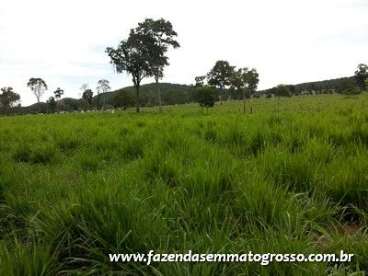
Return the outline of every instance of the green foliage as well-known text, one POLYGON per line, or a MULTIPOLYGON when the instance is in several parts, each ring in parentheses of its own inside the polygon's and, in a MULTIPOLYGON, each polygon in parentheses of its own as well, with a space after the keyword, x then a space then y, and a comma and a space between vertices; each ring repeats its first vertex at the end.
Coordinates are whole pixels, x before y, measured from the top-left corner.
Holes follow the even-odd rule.
POLYGON ((49 108, 49 112, 53 113, 55 112, 57 107, 57 103, 54 97, 50 97, 47 102, 46 102, 49 108))
POLYGON ((223 89, 231 84, 231 79, 233 75, 235 67, 230 65, 228 61, 218 60, 207 76, 208 80, 208 84, 223 89))
POLYGON ((12 87, 3 87, 2 89, 1 87, 0 101, 0 109, 2 106, 6 108, 10 108, 14 106, 14 104, 20 100, 20 95, 14 92, 12 87))
POLYGON ((85 102, 86 103, 90 106, 92 105, 93 97, 93 91, 90 89, 88 89, 84 91, 82 95, 82 98, 85 102))
POLYGON ((275 96, 282 97, 291 97, 292 95, 292 93, 290 87, 286 85, 279 85, 271 92, 273 92, 275 96))
POLYGON ((197 101, 200 105, 201 107, 205 107, 207 108, 212 107, 214 106, 216 101, 217 101, 217 94, 215 89, 210 87, 201 87, 203 88, 198 88, 197 93, 197 101))
POLYGON ((113 103, 115 108, 121 108, 126 109, 129 107, 134 106, 135 102, 135 101, 132 95, 127 92, 123 91, 122 91, 118 93, 113 97, 113 103))
POLYGON ((40 100, 43 95, 48 88, 46 83, 43 79, 39 78, 30 78, 27 84, 27 85, 31 90, 34 94, 37 100, 37 103, 40 103, 40 100))
POLYGON ((149 19, 144 20, 144 22, 138 23, 138 27, 134 30, 142 36, 147 36, 153 38, 155 45, 159 47, 159 49, 162 53, 158 52, 158 55, 151 60, 151 65, 153 69, 153 74, 155 78, 156 82, 163 77, 163 73, 164 67, 168 65, 168 57, 165 55, 169 48, 169 47, 178 48, 181 46, 176 39, 177 35, 172 26, 171 22, 166 20, 162 18, 157 20, 149 19))
POLYGON ((128 39, 122 40, 116 49, 109 47, 105 50, 110 58, 118 73, 126 72, 132 76, 134 86, 136 90, 136 111, 140 112, 140 91, 139 91, 141 82, 144 78, 154 76, 156 79, 156 83, 163 75, 163 70, 164 66, 168 65, 168 57, 165 55, 169 46, 179 47, 178 43, 174 38, 177 34, 172 28, 171 22, 162 19, 155 21, 151 19, 148 19, 144 22, 139 24, 137 28, 131 30, 128 39))
POLYGON ((246 97, 248 98, 254 94, 257 88, 259 80, 259 75, 256 70, 256 69, 241 68, 233 72, 231 79, 231 90, 233 90, 233 98, 236 99, 243 99, 243 101, 246 97))
POLYGON ((355 72, 355 78, 358 86, 361 90, 365 90, 366 88, 366 82, 368 79, 368 66, 365 64, 359 64, 357 69, 355 72))
POLYGON ((342 81, 340 85, 336 90, 337 93, 351 95, 355 95, 360 93, 361 92, 354 81, 351 79, 346 79, 342 81))
POLYGON ((64 93, 64 90, 58 87, 54 92, 54 93, 56 99, 60 99, 64 93))
MULTIPOLYGON (((343 93, 347 90, 355 90, 359 88, 356 83, 356 79, 353 77, 347 77, 343 78, 335 79, 304 83, 293 85, 288 85, 290 90, 293 95, 299 95, 320 94, 332 94, 336 92, 343 93)), ((274 91, 277 87, 275 87, 270 89, 259 91, 259 94, 263 94, 267 96, 268 95, 275 94, 274 91)))

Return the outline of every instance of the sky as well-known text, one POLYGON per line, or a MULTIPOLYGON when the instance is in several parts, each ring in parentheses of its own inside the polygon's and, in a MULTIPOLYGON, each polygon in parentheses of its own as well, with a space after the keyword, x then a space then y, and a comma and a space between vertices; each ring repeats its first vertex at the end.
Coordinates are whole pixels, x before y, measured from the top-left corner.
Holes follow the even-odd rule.
MULTIPOLYGON (((28 105, 37 101, 26 85, 30 77, 41 77, 48 83, 49 89, 41 100, 46 101, 58 86, 65 90, 65 97, 81 97, 81 84, 88 83, 90 88, 95 89, 97 81, 104 78, 109 80, 113 89, 131 85, 131 77, 126 74, 116 74, 105 52, 106 47, 117 46, 120 40, 127 38, 130 29, 146 18, 164 18, 171 21, 177 33, 181 48, 169 51, 170 64, 165 70, 164 82, 192 84, 195 76, 206 74, 217 60, 227 60, 233 65, 240 67, 255 67, 260 75, 259 89, 267 88, 280 84, 289 84, 335 78, 352 75, 359 63, 368 63, 368 0, 221 0, 187 0, 183 1, 165 0, 141 0, 137 1, 109 0, 92 1, 82 0, 0 0, 0 87, 11 86, 21 95, 23 105, 28 105)), ((152 79, 146 79, 144 83, 152 82, 152 79)))

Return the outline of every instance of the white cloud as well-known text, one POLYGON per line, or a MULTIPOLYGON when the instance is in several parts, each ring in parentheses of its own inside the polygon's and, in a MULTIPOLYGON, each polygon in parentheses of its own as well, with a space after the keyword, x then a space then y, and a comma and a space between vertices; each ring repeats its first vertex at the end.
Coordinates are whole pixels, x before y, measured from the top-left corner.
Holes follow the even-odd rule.
POLYGON ((181 1, 157 0, 126 1, 110 0, 99 1, 75 0, 31 0, 1 0, 0 9, 0 85, 14 86, 21 94, 24 104, 34 103, 34 98, 26 87, 27 80, 31 77, 43 77, 48 83, 51 91, 59 86, 64 88, 67 96, 78 97, 80 84, 87 82, 93 87, 99 78, 106 78, 110 80, 114 89, 131 84, 128 75, 115 75, 104 50, 106 46, 115 46, 120 40, 128 35, 129 30, 146 17, 163 17, 171 21, 178 33, 182 47, 170 53, 170 66, 166 69, 164 81, 180 83, 192 83, 195 75, 206 73, 217 59, 226 59, 235 65, 256 67, 261 75, 261 89, 281 83, 293 83, 351 75, 359 62, 368 62, 367 50, 368 38, 366 31, 368 24, 368 3, 364 0, 298 0, 261 0, 197 1, 193 0, 181 1))

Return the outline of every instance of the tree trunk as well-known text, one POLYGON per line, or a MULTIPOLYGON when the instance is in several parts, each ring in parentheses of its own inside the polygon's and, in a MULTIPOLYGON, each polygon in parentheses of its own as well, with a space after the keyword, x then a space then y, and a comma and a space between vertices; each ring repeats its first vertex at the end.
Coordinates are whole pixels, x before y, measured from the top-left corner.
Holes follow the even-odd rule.
POLYGON ((139 113, 140 111, 140 103, 139 92, 140 86, 138 83, 136 86, 136 112, 139 113))
POLYGON ((224 93, 224 87, 222 86, 220 86, 220 104, 222 105, 223 104, 222 97, 223 95, 226 99, 225 91, 224 93))
POLYGON ((245 113, 246 106, 245 95, 245 90, 243 89, 242 97, 243 99, 243 113, 245 113))
POLYGON ((160 89, 159 82, 158 78, 156 78, 156 85, 158 96, 159 108, 159 112, 162 112, 162 106, 161 93, 160 89))

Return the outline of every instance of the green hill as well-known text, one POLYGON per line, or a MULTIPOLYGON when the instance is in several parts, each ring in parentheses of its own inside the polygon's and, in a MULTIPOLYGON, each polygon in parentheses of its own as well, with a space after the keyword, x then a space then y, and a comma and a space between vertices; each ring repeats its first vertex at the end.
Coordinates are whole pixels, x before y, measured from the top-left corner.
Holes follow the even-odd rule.
MULTIPOLYGON (((160 89, 162 102, 163 105, 183 104, 195 101, 194 100, 194 94, 195 90, 194 86, 166 83, 161 83, 157 86, 154 82, 150 84, 142 85, 140 89, 140 101, 143 106, 153 106, 158 105, 158 88, 160 89)), ((119 106, 119 96, 127 100, 131 103, 134 102, 136 92, 134 87, 128 87, 120 89, 114 91, 105 93, 95 96, 94 100, 99 102, 104 105, 119 106)))
MULTIPOLYGON (((354 77, 347 77, 325 80, 321 81, 309 82, 292 85, 286 85, 290 90, 291 94, 295 95, 306 94, 313 92, 318 94, 325 93, 344 93, 353 90, 358 89, 358 87, 354 77)), ((275 89, 278 87, 274 87, 266 90, 259 91, 260 94, 275 94, 275 89)))

